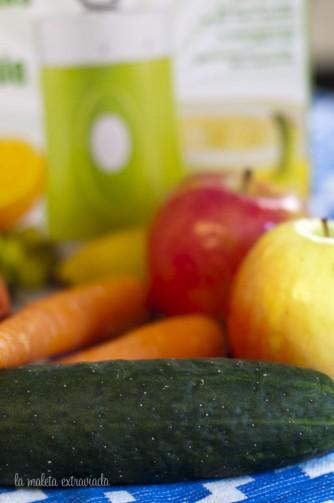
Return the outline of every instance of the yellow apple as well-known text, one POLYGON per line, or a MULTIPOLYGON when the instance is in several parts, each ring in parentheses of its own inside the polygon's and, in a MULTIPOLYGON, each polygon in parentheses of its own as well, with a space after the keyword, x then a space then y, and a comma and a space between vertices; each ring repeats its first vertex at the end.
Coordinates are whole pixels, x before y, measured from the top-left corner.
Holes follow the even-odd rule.
POLYGON ((248 359, 258 359, 288 363, 321 371, 334 378, 334 222, 328 222, 327 226, 319 220, 304 219, 280 225, 260 239, 243 262, 238 272, 233 285, 228 322, 229 340, 233 356, 248 359))

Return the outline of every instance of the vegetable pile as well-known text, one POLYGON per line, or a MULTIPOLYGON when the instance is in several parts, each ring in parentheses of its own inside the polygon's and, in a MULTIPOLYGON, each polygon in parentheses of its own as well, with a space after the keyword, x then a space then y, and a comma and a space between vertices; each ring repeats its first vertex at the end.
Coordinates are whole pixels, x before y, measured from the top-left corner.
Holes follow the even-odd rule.
POLYGON ((16 472, 27 482, 46 472, 60 484, 63 477, 99 477, 103 471, 112 484, 166 482, 234 476, 280 467, 324 453, 334 448, 334 382, 316 370, 324 370, 325 358, 316 353, 312 370, 277 364, 232 359, 237 348, 239 358, 247 356, 243 351, 283 363, 307 362, 308 345, 288 325, 289 316, 301 323, 300 304, 313 324, 305 331, 311 343, 315 324, 311 313, 320 313, 323 324, 329 304, 323 302, 321 308, 307 305, 308 291, 300 287, 307 284, 296 280, 300 268, 286 260, 290 241, 296 241, 305 264, 314 235, 305 243, 306 229, 314 228, 321 243, 326 242, 327 256, 331 261, 333 224, 326 223, 326 237, 312 220, 293 221, 303 213, 303 204, 291 195, 273 193, 247 173, 231 183, 230 175, 200 175, 188 180, 162 207, 151 224, 144 228, 122 230, 86 243, 69 256, 36 229, 11 229, 2 234, 0 241, 0 386, 0 448, 4 461, 0 463, 0 484, 13 485, 16 472), (16 295, 42 287, 52 291, 17 310, 16 295), (284 282, 271 271, 273 249, 283 278, 286 263, 290 268, 289 281, 284 282), (278 300, 271 303, 275 291, 279 292, 278 300))

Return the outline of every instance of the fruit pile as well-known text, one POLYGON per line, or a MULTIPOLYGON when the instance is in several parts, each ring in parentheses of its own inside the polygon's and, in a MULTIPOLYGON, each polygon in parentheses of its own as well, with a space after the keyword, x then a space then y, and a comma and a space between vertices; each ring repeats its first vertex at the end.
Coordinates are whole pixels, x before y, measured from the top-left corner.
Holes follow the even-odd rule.
MULTIPOLYGON (((38 286, 52 279, 67 289, 27 307, 0 325, 0 336, 9 345, 7 357, 2 357, 0 366, 13 366, 51 357, 62 363, 124 359, 218 357, 228 354, 233 357, 275 361, 323 371, 334 377, 332 358, 334 320, 329 294, 334 271, 332 257, 334 229, 332 223, 305 219, 306 208, 296 196, 276 192, 247 171, 239 175, 232 173, 195 175, 186 180, 160 208, 149 227, 119 231, 89 242, 58 264, 54 247, 40 240, 33 231, 21 231, 19 238, 4 238, 0 242, 0 251, 16 247, 25 259, 13 266, 4 253, 0 254, 0 268, 7 283, 18 283, 25 287, 38 286), (26 338, 21 348, 15 336, 26 331, 26 338), (44 338, 43 345, 39 341, 41 330, 44 338)), ((9 314, 9 301, 3 284, 1 291, 0 313, 3 317, 9 314)))
POLYGON ((305 219, 306 209, 301 201, 289 194, 281 194, 257 180, 248 171, 240 176, 233 174, 196 175, 185 181, 161 208, 148 232, 143 230, 126 231, 92 242, 62 264, 58 272, 61 280, 74 284, 90 279, 121 272, 135 273, 141 278, 150 278, 149 300, 152 311, 168 317, 181 316, 197 313, 215 318, 227 331, 229 354, 234 357, 275 361, 321 370, 334 377, 331 334, 334 328, 334 322, 329 295, 333 272, 332 262, 334 229, 330 223, 326 229, 321 221, 305 219))

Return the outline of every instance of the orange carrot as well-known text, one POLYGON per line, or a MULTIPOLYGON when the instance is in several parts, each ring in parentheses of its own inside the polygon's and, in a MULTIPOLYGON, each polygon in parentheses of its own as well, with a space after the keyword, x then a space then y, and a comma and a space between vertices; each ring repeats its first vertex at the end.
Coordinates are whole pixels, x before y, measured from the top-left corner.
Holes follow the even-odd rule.
POLYGON ((132 360, 145 359, 184 358, 213 357, 224 356, 225 352, 224 335, 218 323, 205 316, 196 315, 173 318, 147 325, 111 341, 62 359, 58 363, 70 364, 81 362, 91 362, 118 359, 132 360))
POLYGON ((12 317, 0 323, 0 367, 5 368, 24 364, 80 348, 85 345, 93 343, 108 335, 114 335, 128 329, 146 318, 145 306, 146 302, 146 286, 137 279, 127 278, 102 280, 58 293, 29 305, 12 317))
POLYGON ((0 320, 2 320, 9 316, 11 311, 11 304, 9 294, 6 286, 3 280, 0 277, 0 320))

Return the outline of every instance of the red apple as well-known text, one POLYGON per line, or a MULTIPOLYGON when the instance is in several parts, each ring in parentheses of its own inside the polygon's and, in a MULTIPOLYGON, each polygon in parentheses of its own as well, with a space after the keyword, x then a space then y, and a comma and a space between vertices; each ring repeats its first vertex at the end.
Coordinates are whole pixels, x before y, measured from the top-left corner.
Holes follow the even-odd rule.
POLYGON ((226 315, 232 279, 241 261, 252 246, 262 234, 280 222, 298 217, 304 213, 301 201, 296 196, 273 193, 270 188, 257 181, 249 179, 249 175, 243 176, 211 174, 195 176, 187 180, 162 208, 158 214, 153 224, 150 237, 150 265, 152 278, 151 299, 154 308, 167 315, 175 315, 200 312, 222 318, 226 315))

